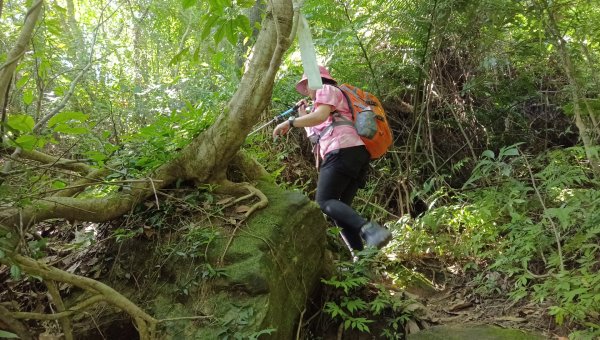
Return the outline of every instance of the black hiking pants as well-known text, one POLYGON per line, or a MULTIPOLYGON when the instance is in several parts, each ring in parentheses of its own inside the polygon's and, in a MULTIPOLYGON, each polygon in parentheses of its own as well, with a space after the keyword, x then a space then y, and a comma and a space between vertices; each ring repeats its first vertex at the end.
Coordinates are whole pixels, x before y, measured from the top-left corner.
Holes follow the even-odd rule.
POLYGON ((324 213, 335 222, 337 226, 341 227, 343 236, 353 250, 359 251, 363 249, 363 244, 360 234, 360 229, 367 221, 351 208, 351 204, 359 188, 364 188, 366 181, 366 177, 369 166, 370 155, 364 145, 331 151, 327 154, 320 168, 317 186, 316 201, 324 213))

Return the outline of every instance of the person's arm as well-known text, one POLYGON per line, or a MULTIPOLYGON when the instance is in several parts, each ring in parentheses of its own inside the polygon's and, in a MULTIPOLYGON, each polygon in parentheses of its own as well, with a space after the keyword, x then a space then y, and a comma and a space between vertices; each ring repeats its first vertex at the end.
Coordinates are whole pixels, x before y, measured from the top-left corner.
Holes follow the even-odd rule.
POLYGON ((324 122, 328 118, 331 113, 331 107, 328 105, 320 105, 312 112, 305 115, 301 115, 294 120, 294 127, 309 127, 316 126, 324 122))
MULTIPOLYGON (((331 107, 328 105, 320 105, 312 112, 301 116, 296 118, 293 123, 294 127, 309 127, 316 126, 324 122, 328 118, 331 113, 331 107)), ((290 128, 290 120, 283 122, 276 126, 273 132, 273 137, 286 134, 290 128)))

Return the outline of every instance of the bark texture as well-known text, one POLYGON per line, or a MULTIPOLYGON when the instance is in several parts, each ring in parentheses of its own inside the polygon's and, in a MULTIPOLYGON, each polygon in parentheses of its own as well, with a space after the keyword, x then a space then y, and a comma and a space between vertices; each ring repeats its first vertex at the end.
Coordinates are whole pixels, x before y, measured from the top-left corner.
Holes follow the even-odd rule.
MULTIPOLYGON (((16 69, 18 62, 27 50, 27 47, 31 38, 36 24, 42 10, 43 0, 38 0, 29 10, 25 18, 24 24, 19 37, 15 45, 8 54, 6 61, 0 68, 0 94, 6 93, 11 80, 12 76, 16 69)), ((0 98, 0 108, 4 107, 6 98, 2 95, 0 98)))

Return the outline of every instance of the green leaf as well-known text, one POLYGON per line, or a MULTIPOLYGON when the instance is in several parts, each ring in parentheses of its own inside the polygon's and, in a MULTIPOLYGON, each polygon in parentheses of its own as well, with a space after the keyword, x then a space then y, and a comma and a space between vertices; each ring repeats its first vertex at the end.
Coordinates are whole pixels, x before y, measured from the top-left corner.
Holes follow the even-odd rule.
POLYGON ((28 151, 32 150, 37 146, 43 146, 44 144, 43 140, 40 139, 35 136, 31 135, 23 135, 18 137, 15 141, 17 145, 23 149, 28 151))
POLYGON ((29 80, 29 76, 22 76, 16 83, 16 87, 18 88, 22 88, 29 80))
POLYGON ((219 67, 222 60, 223 60, 224 56, 223 52, 218 52, 214 54, 211 59, 211 64, 215 67, 219 67))
POLYGON ((243 32, 246 36, 251 36, 252 34, 252 28, 250 24, 250 20, 246 16, 242 15, 238 15, 236 19, 235 20, 236 26, 238 27, 239 31, 243 32))
POLYGON ((250 335, 249 338, 251 340, 257 340, 259 339, 261 335, 269 335, 273 332, 277 330, 276 328, 268 328, 270 329, 265 329, 258 332, 250 335))
POLYGON ((64 124, 60 124, 56 126, 55 125, 54 131, 72 135, 77 135, 84 134, 90 132, 89 128, 83 127, 72 127, 68 125, 64 124))
POLYGON ((67 91, 66 87, 58 86, 54 88, 54 91, 55 95, 59 96, 63 96, 67 91))
POLYGON ((508 148, 510 149, 503 150, 501 151, 501 155, 504 156, 518 156, 519 154, 519 152, 517 148, 508 148))
POLYGON ((12 265, 10 271, 11 275, 15 280, 19 280, 21 277, 21 271, 20 267, 16 265, 12 265))
POLYGON ((489 150, 485 150, 482 154, 482 156, 492 159, 496 158, 495 157, 495 155, 493 151, 489 150))
POLYGON ((228 21, 225 25, 225 34, 228 41, 233 45, 235 45, 237 41, 236 31, 234 26, 234 22, 232 21, 228 21))
POLYGON ((190 8, 191 7, 195 5, 196 1, 197 0, 181 0, 183 8, 184 9, 190 8))
POLYGON ((0 331, 0 338, 13 339, 17 339, 19 338, 16 334, 1 330, 0 331))
POLYGON ((30 105, 33 101, 34 97, 33 91, 29 90, 23 93, 23 101, 26 105, 30 105))
POLYGON ((52 182, 52 188, 57 189, 61 189, 66 187, 66 183, 62 181, 58 180, 52 182))
POLYGON ((227 24, 226 22, 222 22, 215 32, 213 38, 214 38, 214 42, 218 44, 224 37, 226 33, 225 31, 226 31, 227 24))
POLYGON ((237 0, 236 3, 239 7, 244 8, 248 8, 252 7, 255 3, 255 0, 237 0))
POLYGON ((0 259, 4 258, 5 256, 5 252, 4 251, 0 249, 0 259))
POLYGON ((85 155, 96 162, 100 162, 104 161, 107 157, 106 155, 102 153, 97 151, 92 150, 87 152, 86 151, 85 155))
POLYGON ((201 39, 205 39, 211 34, 212 30, 220 16, 208 14, 204 16, 202 21, 205 21, 201 34, 201 39))
POLYGON ((198 62, 200 59, 200 47, 197 47, 194 51, 193 55, 192 56, 192 61, 194 62, 198 62))
POLYGON ((64 111, 57 114, 51 118, 48 122, 48 127, 52 127, 60 123, 64 123, 72 121, 85 122, 89 117, 90 116, 81 112, 68 111, 64 111))
POLYGON ((187 47, 183 49, 170 60, 169 65, 172 66, 179 63, 186 54, 188 54, 189 50, 189 47, 187 47))
POLYGON ((63 23, 56 18, 51 18, 53 19, 46 19, 45 21, 46 27, 50 33, 51 33, 55 36, 62 36, 64 32, 64 30, 63 23))
POLYGON ((13 115, 9 116, 7 123, 10 128, 23 132, 32 132, 34 127, 35 123, 32 117, 26 115, 20 114, 22 115, 13 115))
POLYGON ((229 7, 229 0, 208 0, 210 7, 210 11, 215 14, 219 16, 223 15, 226 7, 229 7))

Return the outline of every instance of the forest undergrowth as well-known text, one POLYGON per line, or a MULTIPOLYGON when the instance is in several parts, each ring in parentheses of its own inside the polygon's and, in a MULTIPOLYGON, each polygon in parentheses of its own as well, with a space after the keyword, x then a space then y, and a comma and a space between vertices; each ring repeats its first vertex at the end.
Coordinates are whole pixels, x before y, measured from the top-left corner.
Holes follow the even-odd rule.
MULTIPOLYGON (((527 145, 519 143, 494 150, 484 150, 478 158, 454 163, 446 174, 434 174, 410 191, 400 194, 412 204, 418 198, 428 206, 427 212, 400 211, 392 197, 402 190, 398 184, 385 187, 387 183, 402 183, 407 175, 390 169, 386 161, 374 162, 368 187, 359 193, 354 205, 360 212, 384 222, 394 235, 393 241, 378 254, 367 254, 359 265, 352 265, 334 227, 330 232, 332 247, 340 256, 336 271, 322 281, 326 292, 321 303, 322 313, 308 328, 307 334, 329 334, 331 339, 343 333, 350 339, 365 334, 391 339, 438 324, 486 324, 534 331, 549 338, 593 339, 600 336, 600 278, 597 274, 599 267, 600 216, 597 212, 600 204, 600 191, 585 156, 583 147, 559 147, 535 154, 529 154, 527 145)), ((309 153, 298 135, 291 135, 286 142, 275 145, 259 140, 253 147, 258 158, 281 183, 314 196, 316 173, 309 153), (268 152, 260 151, 265 144, 268 152)))

